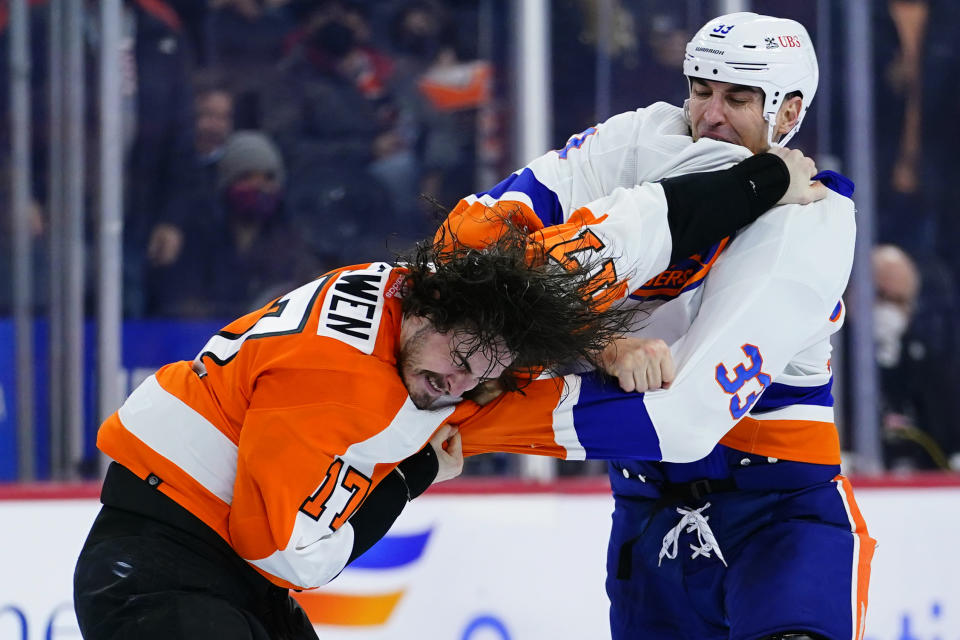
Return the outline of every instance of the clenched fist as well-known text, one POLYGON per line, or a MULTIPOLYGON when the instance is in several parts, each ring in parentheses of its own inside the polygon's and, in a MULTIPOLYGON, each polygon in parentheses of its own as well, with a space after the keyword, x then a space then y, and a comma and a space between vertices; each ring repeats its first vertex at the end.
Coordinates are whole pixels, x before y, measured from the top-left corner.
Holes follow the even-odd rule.
POLYGON ((601 353, 601 361, 605 372, 617 378, 623 391, 635 391, 642 392, 669 387, 675 376, 675 369, 672 356, 666 343, 662 340, 626 337, 612 343, 601 353))

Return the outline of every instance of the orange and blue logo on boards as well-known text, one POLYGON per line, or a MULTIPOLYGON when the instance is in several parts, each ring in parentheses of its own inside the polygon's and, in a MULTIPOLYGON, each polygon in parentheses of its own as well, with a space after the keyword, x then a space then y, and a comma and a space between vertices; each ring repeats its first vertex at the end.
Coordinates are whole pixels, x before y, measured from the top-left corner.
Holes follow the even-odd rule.
MULTIPOLYGON (((335 580, 329 590, 324 588, 293 594, 314 625, 346 626, 351 627, 376 626, 386 624, 405 593, 406 589, 393 589, 370 593, 351 593, 337 592, 335 580)), ((409 567, 421 559, 433 529, 417 533, 400 535, 387 535, 345 569, 345 573, 376 572, 387 572, 409 567)))
POLYGON ((704 279, 722 252, 729 244, 733 236, 724 239, 714 245, 707 251, 676 262, 660 273, 649 280, 631 294, 630 299, 645 301, 650 300, 670 300, 701 285, 704 279))

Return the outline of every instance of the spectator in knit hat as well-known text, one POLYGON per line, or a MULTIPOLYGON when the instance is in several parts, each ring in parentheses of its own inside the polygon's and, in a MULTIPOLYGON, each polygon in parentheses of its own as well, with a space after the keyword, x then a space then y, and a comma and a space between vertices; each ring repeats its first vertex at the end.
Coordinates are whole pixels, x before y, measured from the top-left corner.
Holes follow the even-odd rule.
POLYGON ((265 134, 253 131, 240 131, 228 138, 218 167, 216 188, 221 197, 227 220, 235 230, 242 230, 240 242, 244 246, 259 230, 259 223, 265 223, 275 216, 280 209, 285 178, 284 164, 278 148, 265 134))
POLYGON ((181 262, 152 287, 151 310, 155 315, 230 317, 243 314, 259 306, 297 280, 314 276, 318 269, 289 223, 284 204, 285 184, 285 166, 279 150, 269 137, 258 131, 238 131, 227 139, 217 170, 215 202, 210 216, 194 221, 189 231, 186 254, 181 262))

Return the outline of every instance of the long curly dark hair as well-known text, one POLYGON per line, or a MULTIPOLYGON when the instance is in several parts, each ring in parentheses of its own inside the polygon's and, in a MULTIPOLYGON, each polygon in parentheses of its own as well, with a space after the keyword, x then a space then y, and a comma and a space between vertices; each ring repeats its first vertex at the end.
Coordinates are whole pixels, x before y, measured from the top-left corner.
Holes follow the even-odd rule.
POLYGON ((616 305, 601 309, 598 303, 596 283, 590 281, 601 269, 601 260, 581 259, 562 266, 547 259, 543 246, 510 221, 504 220, 504 233, 497 240, 481 250, 464 246, 444 235, 452 232, 444 226, 437 240, 420 242, 400 261, 409 271, 403 297, 403 313, 427 317, 439 332, 459 331, 468 337, 464 358, 479 351, 498 364, 509 365, 499 382, 509 390, 519 389, 540 370, 557 371, 582 360, 596 365, 598 356, 605 346, 631 329, 633 313, 616 305), (504 361, 501 344, 515 357, 511 364, 504 361))

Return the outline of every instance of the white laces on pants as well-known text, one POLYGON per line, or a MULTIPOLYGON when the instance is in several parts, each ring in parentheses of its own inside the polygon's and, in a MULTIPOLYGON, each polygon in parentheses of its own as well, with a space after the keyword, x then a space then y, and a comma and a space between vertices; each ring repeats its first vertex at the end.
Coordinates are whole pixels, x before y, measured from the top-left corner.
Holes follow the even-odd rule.
POLYGON ((710 503, 708 502, 698 509, 691 509, 684 507, 677 507, 677 512, 683 516, 678 524, 664 536, 661 550, 658 559, 658 566, 660 566, 664 557, 675 560, 678 550, 678 539, 686 526, 686 533, 697 532, 699 546, 690 543, 690 548, 694 551, 690 558, 695 558, 701 555, 707 558, 711 557, 711 551, 716 552, 717 556, 725 566, 727 565, 716 539, 708 523, 709 516, 703 516, 702 511, 710 507, 710 503))

